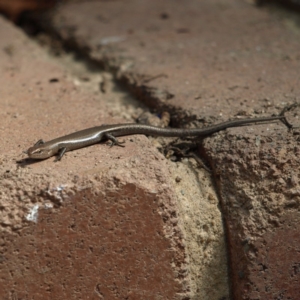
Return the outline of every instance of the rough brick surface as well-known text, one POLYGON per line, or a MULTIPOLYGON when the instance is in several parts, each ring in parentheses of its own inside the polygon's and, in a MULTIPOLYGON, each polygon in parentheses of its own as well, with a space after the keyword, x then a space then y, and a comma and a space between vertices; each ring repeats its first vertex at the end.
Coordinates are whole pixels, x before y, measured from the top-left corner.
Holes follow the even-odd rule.
POLYGON ((180 284, 174 280, 173 270, 164 262, 174 260, 183 262, 184 251, 176 251, 176 259, 173 254, 175 249, 171 246, 163 231, 157 230, 164 227, 162 219, 153 209, 158 209, 159 203, 156 193, 146 193, 133 184, 117 187, 112 183, 107 182, 101 186, 102 190, 96 193, 88 189, 67 200, 61 209, 40 209, 37 224, 26 228, 17 236, 12 234, 4 238, 6 248, 2 258, 0 299, 25 299, 34 297, 36 299, 144 299, 174 299, 176 292, 180 292, 180 284))
MULTIPOLYGON (((160 111, 167 110, 172 113, 172 120, 182 124, 186 121, 211 116, 227 118, 237 114, 250 115, 279 113, 282 107, 289 102, 299 101, 299 29, 292 16, 280 11, 256 8, 241 1, 232 0, 198 1, 145 1, 132 0, 69 4, 60 8, 52 19, 51 30, 55 32, 66 42, 75 45, 90 57, 115 72, 115 76, 148 105, 160 111), (155 79, 156 74, 162 76, 155 79)), ((256 127, 232 129, 227 139, 223 134, 208 141, 204 146, 204 151, 212 164, 222 200, 222 209, 228 234, 233 292, 234 299, 299 299, 299 234, 298 216, 299 204, 299 143, 296 132, 288 134, 286 128, 278 123, 256 127)), ((297 123, 299 113, 295 112, 297 123)))
MULTIPOLYGON (((83 128, 105 123, 123 121, 112 118, 115 114, 107 108, 113 101, 113 97, 81 91, 82 81, 70 79, 69 75, 28 39, 1 19, 0 34, 2 83, 1 88, 1 197, 0 207, 1 223, 0 296, 4 299, 34 297, 38 299, 54 296, 58 299, 90 299, 151 297, 165 299, 217 299, 227 297, 225 263, 220 216, 214 194, 207 187, 196 194, 181 186, 178 182, 189 181, 200 190, 204 180, 191 170, 188 178, 180 165, 173 165, 173 172, 169 171, 165 161, 144 137, 126 137, 126 149, 115 148, 108 150, 103 144, 68 153, 61 163, 55 165, 52 159, 29 165, 15 165, 16 158, 22 158, 21 151, 41 137, 49 139, 83 128), (37 222, 24 224, 26 218, 37 222), (35 221, 35 209, 40 213, 35 221), (99 237, 99 244, 91 237, 99 237), (101 241, 106 247, 100 248, 101 241)), ((93 60, 101 63, 142 100, 157 111, 170 110, 173 123, 185 124, 188 120, 233 117, 238 113, 244 116, 258 116, 278 113, 287 102, 299 101, 299 30, 291 16, 265 8, 260 10, 236 0, 190 1, 87 1, 59 6, 47 25, 66 42, 75 46, 93 60)), ((232 294, 235 299, 299 299, 299 131, 290 132, 278 122, 273 124, 231 129, 205 141, 202 151, 210 161, 217 184, 228 237, 232 294)), ((299 120, 299 110, 295 109, 294 116, 295 123, 299 120)))
POLYGON ((99 88, 103 75, 93 72, 75 77, 58 61, 53 59, 20 31, 0 18, 0 71, 2 80, 0 103, 1 124, 0 183, 0 299, 189 299, 211 299, 228 298, 227 268, 223 229, 217 198, 209 180, 190 167, 188 161, 184 164, 168 162, 153 146, 159 140, 150 140, 143 136, 124 137, 126 148, 116 147, 110 148, 103 143, 67 153, 59 163, 55 163, 53 158, 37 162, 21 160, 27 156, 23 152, 40 138, 47 140, 81 129, 106 123, 132 122, 133 109, 128 95, 113 90, 102 93, 99 88), (95 73, 95 86, 90 90, 85 85, 94 80, 91 73, 95 73), (120 97, 117 105, 115 98, 120 97))
POLYGON ((227 135, 221 140, 207 141, 208 155, 211 155, 213 164, 218 178, 223 210, 226 217, 226 225, 228 229, 229 252, 231 259, 231 271, 233 283, 233 294, 236 299, 298 299, 300 295, 299 284, 299 264, 300 260, 299 249, 300 240, 299 211, 299 175, 300 151, 299 142, 296 142, 297 132, 282 134, 273 127, 272 134, 269 129, 267 136, 264 131, 259 135, 243 135, 243 141, 232 135, 227 135), (253 148, 251 144, 257 145, 253 148))
MULTIPOLYGON (((102 63, 116 72, 116 78, 123 82, 144 101, 150 106, 158 110, 166 109, 173 112, 172 119, 181 123, 187 120, 182 116, 188 116, 188 120, 198 117, 216 116, 231 117, 240 112, 244 114, 264 112, 269 105, 293 100, 298 94, 298 43, 296 37, 297 31, 290 20, 284 21, 284 15, 272 14, 266 10, 260 10, 242 1, 226 0, 201 1, 197 0, 181 1, 164 1, 133 0, 129 1, 97 1, 68 4, 59 8, 51 19, 51 28, 66 42, 74 44, 91 58, 102 63), (156 79, 156 75, 163 75, 156 79)), ((50 23, 42 22, 46 26, 50 23)))
POLYGON ((182 231, 179 226, 175 202, 163 171, 163 157, 151 148, 150 143, 143 137, 133 137, 137 144, 128 142, 125 150, 117 147, 110 149, 103 144, 67 154, 60 163, 54 164, 53 158, 36 163, 15 162, 23 157, 22 152, 42 135, 58 135, 67 130, 74 131, 74 126, 87 127, 103 118, 105 107, 104 100, 80 91, 67 78, 62 69, 23 35, 1 20, 1 46, 4 56, 0 63, 4 86, 1 92, 2 133, 1 168, 1 254, 0 299, 101 299, 142 298, 146 295, 151 298, 176 299, 188 292, 188 273, 186 269, 186 255, 182 231), (148 162, 149 158, 158 166, 148 162))

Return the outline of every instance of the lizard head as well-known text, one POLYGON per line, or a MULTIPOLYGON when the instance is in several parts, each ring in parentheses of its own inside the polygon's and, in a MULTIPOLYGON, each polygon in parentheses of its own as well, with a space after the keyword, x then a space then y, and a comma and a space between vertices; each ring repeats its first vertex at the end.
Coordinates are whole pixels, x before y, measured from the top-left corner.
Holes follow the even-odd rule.
POLYGON ((56 154, 57 152, 57 150, 48 146, 45 144, 37 144, 39 145, 34 145, 34 146, 29 148, 26 152, 29 157, 29 158, 38 159, 45 159, 50 157, 56 154))

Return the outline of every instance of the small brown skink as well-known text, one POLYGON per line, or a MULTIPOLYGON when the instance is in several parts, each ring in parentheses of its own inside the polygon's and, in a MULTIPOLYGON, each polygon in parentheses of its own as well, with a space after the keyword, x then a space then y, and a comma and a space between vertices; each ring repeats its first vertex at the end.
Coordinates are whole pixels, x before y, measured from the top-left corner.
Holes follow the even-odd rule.
POLYGON ((282 115, 278 116, 235 120, 228 121, 203 128, 189 129, 178 129, 162 128, 148 125, 136 124, 127 124, 105 125, 90 128, 79 131, 45 142, 43 140, 39 140, 34 146, 29 148, 26 152, 30 158, 37 159, 45 159, 55 155, 58 155, 56 160, 60 160, 66 152, 88 146, 99 142, 103 140, 110 140, 112 144, 122 146, 122 142, 120 142, 115 138, 118 136, 123 136, 137 134, 141 134, 157 136, 174 137, 182 137, 195 136, 204 137, 228 128, 257 123, 268 122, 276 120, 280 120, 284 121, 285 117, 282 115))

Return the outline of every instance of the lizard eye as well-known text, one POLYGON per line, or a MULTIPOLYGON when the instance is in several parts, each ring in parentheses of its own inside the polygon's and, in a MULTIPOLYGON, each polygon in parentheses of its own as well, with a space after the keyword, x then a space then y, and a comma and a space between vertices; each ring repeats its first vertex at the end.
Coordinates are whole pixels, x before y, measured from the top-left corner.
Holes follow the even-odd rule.
POLYGON ((37 155, 43 155, 45 153, 45 149, 35 149, 33 153, 32 151, 32 154, 37 155))

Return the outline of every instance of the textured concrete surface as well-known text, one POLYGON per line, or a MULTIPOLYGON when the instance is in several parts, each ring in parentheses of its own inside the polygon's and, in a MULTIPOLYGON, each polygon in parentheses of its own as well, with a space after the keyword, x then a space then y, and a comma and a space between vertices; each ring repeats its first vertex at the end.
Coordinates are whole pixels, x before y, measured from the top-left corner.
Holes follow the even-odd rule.
MULTIPOLYGON (((98 1, 69 4, 60 7, 51 18, 51 25, 44 23, 44 27, 55 33, 66 43, 76 47, 92 59, 101 63, 115 74, 115 78, 120 81, 142 101, 157 111, 169 110, 173 124, 183 125, 192 120, 199 120, 193 125, 212 119, 224 119, 235 116, 256 116, 276 114, 288 103, 299 101, 299 16, 269 8, 258 9, 245 2, 235 0, 191 1, 133 1, 98 1)), ((299 299, 299 230, 299 131, 290 132, 280 123, 232 129, 206 140, 202 150, 213 167, 228 235, 232 292, 233 299, 299 299)), ((299 109, 288 117, 294 116, 294 121, 299 123, 299 109)))
POLYGON ((162 147, 165 142, 159 139, 148 139, 143 136, 124 137, 126 148, 109 148, 104 144, 96 145, 76 151, 68 152, 59 163, 54 163, 54 158, 38 162, 22 161, 26 156, 23 152, 40 138, 47 140, 84 128, 106 123, 130 122, 143 110, 127 94, 113 86, 108 73, 101 73, 86 66, 87 70, 70 57, 55 59, 48 55, 47 51, 4 20, 0 18, 0 69, 2 81, 0 102, 2 147, 0 153, 0 217, 1 221, 0 246, 0 299, 200 299, 228 299, 227 261, 221 215, 213 185, 203 170, 197 169, 192 161, 186 160, 182 163, 168 162, 154 146, 162 147), (106 87, 103 94, 103 81, 106 87))

